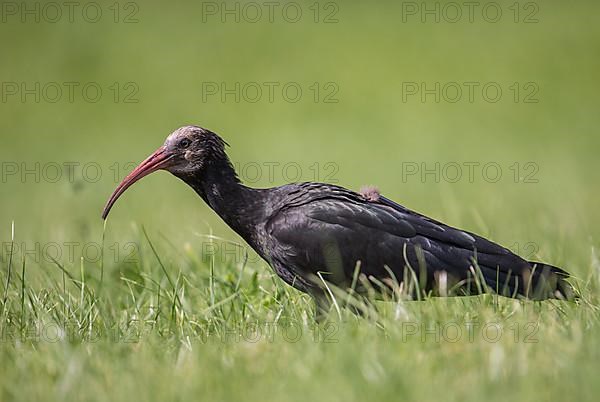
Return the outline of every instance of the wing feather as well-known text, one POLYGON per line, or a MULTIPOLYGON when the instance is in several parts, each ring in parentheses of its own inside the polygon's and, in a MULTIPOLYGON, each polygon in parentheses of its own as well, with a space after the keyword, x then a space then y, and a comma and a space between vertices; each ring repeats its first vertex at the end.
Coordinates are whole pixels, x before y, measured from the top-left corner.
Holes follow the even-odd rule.
POLYGON ((305 286, 310 286, 307 278, 319 272, 326 272, 330 274, 329 280, 343 287, 352 278, 356 265, 360 262, 361 272, 381 279, 389 276, 390 269, 398 280, 404 277, 404 270, 408 266, 425 272, 427 287, 432 288, 436 271, 445 271, 456 281, 463 281, 472 277, 474 267, 478 267, 486 283, 494 289, 504 287, 511 293, 518 292, 524 294, 523 281, 515 278, 530 274, 531 264, 505 248, 473 233, 457 229, 412 211, 382 196, 375 201, 370 201, 358 194, 340 187, 316 183, 304 183, 298 185, 281 201, 266 225, 267 232, 273 240, 273 261, 275 265, 305 279, 305 286))

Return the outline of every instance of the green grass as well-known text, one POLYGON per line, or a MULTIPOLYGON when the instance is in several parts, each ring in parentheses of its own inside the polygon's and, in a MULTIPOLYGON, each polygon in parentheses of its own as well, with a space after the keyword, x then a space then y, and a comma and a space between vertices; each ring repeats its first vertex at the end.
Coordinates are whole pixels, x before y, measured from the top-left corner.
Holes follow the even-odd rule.
POLYGON ((556 0, 539 2, 538 23, 512 23, 511 1, 500 2, 507 16, 497 23, 420 23, 418 18, 402 23, 402 3, 339 2, 338 24, 314 24, 310 17, 299 22, 220 23, 218 18, 202 22, 202 2, 183 1, 174 6, 155 1, 139 3, 138 24, 112 23, 111 2, 102 3, 107 18, 97 22, 19 23, 19 17, 0 23, 1 83, 97 82, 105 92, 100 102, 35 101, 14 96, 0 103, 0 362, 0 401, 45 399, 54 400, 294 400, 596 400, 600 390, 596 379, 600 364, 599 288, 600 284, 598 184, 600 137, 598 133, 599 3, 591 0, 570 4, 556 0), (376 184, 386 196, 446 223, 484 235, 526 257, 563 267, 572 273, 583 298, 578 304, 555 301, 540 303, 515 301, 491 296, 378 303, 378 317, 359 318, 344 310, 320 326, 314 322, 312 301, 286 285, 185 185, 164 172, 145 178, 118 201, 105 228, 99 216, 104 203, 122 176, 162 143, 167 134, 183 124, 199 124, 220 133, 231 146, 228 154, 257 188, 287 183, 282 167, 290 163, 301 167, 300 180, 320 179, 356 189, 365 184, 376 184), (505 93, 499 103, 402 100, 403 82, 499 82, 505 93), (202 83, 269 82, 298 82, 306 94, 295 104, 276 97, 275 102, 220 101, 218 96, 203 100, 202 83), (464 173, 458 182, 415 175, 403 178, 407 164, 428 167, 470 163, 500 165, 503 174, 497 182, 484 179, 479 169, 471 182, 464 173), (536 83, 538 103, 513 102, 510 87, 514 83, 536 83), (138 103, 113 102, 110 85, 136 83, 138 103), (314 102, 310 85, 336 83, 338 103, 314 102), (63 167, 61 178, 52 182, 48 177, 54 164, 63 167), (87 163, 102 169, 97 181, 93 170, 82 172, 87 163), (71 181, 64 163, 78 162, 71 181), (253 181, 251 167, 261 166, 261 176, 253 181), (39 171, 40 181, 32 174, 21 176, 26 169, 39 171), (279 163, 270 179, 269 163, 279 163))
POLYGON ((365 398, 420 400, 424 399, 477 400, 484 395, 490 400, 521 399, 557 400, 569 398, 592 399, 596 392, 594 381, 598 356, 598 325, 597 274, 583 286, 583 299, 577 304, 556 301, 540 303, 511 300, 488 295, 477 297, 410 301, 401 299, 378 303, 379 315, 370 319, 357 317, 343 309, 339 318, 334 311, 329 321, 319 324, 313 321, 314 308, 309 298, 287 287, 263 266, 245 266, 244 260, 219 261, 190 249, 167 246, 167 242, 153 242, 142 235, 140 251, 130 261, 102 277, 100 267, 83 263, 79 270, 68 270, 59 263, 38 265, 13 261, 9 277, 3 271, 2 282, 7 284, 2 305, 2 361, 6 368, 2 380, 3 400, 58 398, 84 400, 139 398, 189 400, 204 394, 219 401, 234 398, 300 400, 311 398, 334 400, 361 400, 365 398))

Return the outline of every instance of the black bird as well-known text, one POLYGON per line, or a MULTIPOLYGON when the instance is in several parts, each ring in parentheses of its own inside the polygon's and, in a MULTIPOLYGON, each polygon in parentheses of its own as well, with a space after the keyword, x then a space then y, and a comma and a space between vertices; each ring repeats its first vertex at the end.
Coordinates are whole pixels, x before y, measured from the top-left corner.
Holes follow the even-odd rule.
POLYGON ((475 234, 454 228, 408 209, 384 197, 374 188, 359 193, 338 186, 314 182, 296 183, 265 189, 250 188, 241 183, 225 151, 225 141, 216 134, 201 127, 185 126, 170 134, 164 144, 130 173, 116 189, 106 204, 102 216, 104 220, 119 196, 137 180, 157 170, 167 170, 190 186, 205 202, 267 262, 286 283, 314 297, 320 314, 329 307, 329 285, 348 290, 376 289, 383 291, 401 287, 435 295, 467 295, 491 291, 510 297, 522 297, 539 300, 550 298, 572 299, 574 292, 567 280, 568 272, 547 264, 525 260, 507 249, 475 234))

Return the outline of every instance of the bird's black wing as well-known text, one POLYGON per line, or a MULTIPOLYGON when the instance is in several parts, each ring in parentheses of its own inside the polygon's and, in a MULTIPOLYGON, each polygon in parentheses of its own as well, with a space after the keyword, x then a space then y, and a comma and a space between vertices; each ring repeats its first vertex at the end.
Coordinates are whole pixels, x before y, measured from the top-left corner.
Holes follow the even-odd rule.
POLYGON ((309 279, 319 272, 324 273, 326 279, 340 286, 348 286, 359 263, 361 273, 383 282, 388 279, 403 281, 409 273, 418 280, 423 289, 434 289, 440 273, 449 281, 477 293, 474 283, 480 280, 493 290, 506 294, 533 295, 533 289, 539 288, 542 271, 550 271, 555 280, 551 290, 538 298, 550 297, 565 273, 560 269, 542 264, 538 267, 501 246, 472 233, 454 228, 414 212, 382 196, 375 200, 368 200, 359 194, 337 186, 317 183, 302 183, 291 187, 279 201, 265 228, 271 239, 271 261, 279 274, 289 283, 304 290, 316 284, 309 279))

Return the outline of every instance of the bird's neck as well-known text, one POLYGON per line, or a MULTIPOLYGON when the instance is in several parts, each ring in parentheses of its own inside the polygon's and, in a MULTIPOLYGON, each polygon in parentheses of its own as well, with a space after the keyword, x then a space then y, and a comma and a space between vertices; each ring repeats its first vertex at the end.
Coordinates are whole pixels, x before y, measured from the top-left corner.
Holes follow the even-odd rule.
POLYGON ((262 190, 250 188, 241 184, 234 169, 229 160, 212 161, 199 172, 180 177, 184 181, 197 192, 200 196, 228 225, 252 245, 256 233, 257 227, 264 215, 264 204, 262 200, 262 190))

